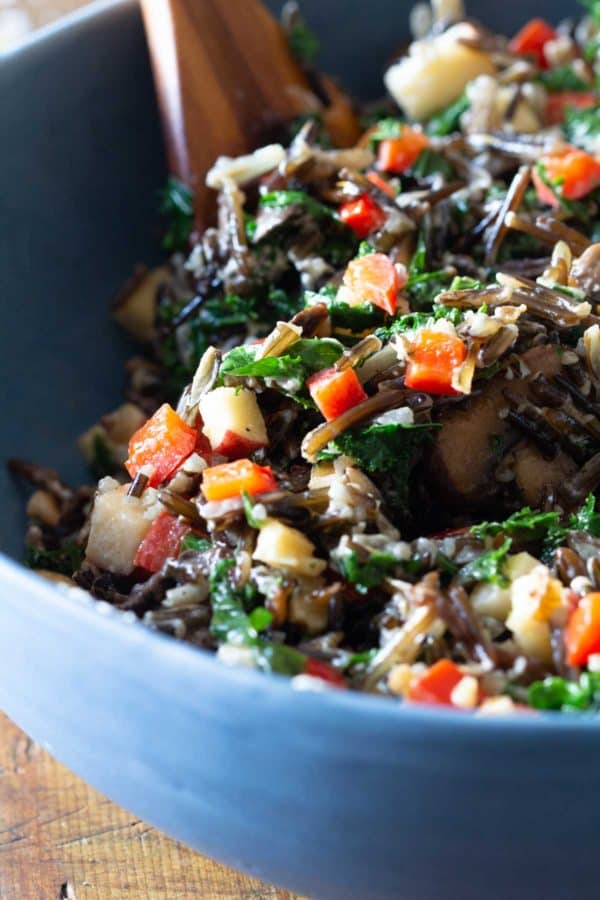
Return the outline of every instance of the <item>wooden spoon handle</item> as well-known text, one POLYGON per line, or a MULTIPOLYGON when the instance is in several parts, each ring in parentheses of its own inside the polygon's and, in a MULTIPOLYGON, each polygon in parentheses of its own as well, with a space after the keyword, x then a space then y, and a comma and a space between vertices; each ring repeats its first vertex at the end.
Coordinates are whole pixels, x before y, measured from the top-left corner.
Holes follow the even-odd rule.
POLYGON ((279 25, 258 0, 141 0, 148 37, 167 147, 170 170, 196 191, 197 215, 201 220, 207 209, 207 195, 203 179, 218 155, 234 156, 249 151, 274 126, 305 111, 310 102, 310 92, 306 78, 291 56, 279 25))

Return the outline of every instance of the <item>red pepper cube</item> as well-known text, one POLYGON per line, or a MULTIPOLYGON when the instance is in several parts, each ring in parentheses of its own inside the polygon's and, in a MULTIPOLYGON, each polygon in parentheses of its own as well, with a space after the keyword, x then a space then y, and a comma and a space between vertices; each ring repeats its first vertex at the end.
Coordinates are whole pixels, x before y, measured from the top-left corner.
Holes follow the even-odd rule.
POLYGON ((453 386, 452 382, 455 371, 466 359, 467 349, 462 340, 456 336, 443 331, 436 331, 432 329, 421 329, 416 336, 406 371, 405 385, 413 390, 438 395, 454 395, 459 393, 453 386))
POLYGON ((591 654, 600 653, 600 593, 594 592, 586 595, 580 600, 578 605, 569 618, 565 633, 565 642, 567 653, 567 661, 569 665, 578 666, 585 665, 591 654))
POLYGON ((339 370, 334 367, 317 373, 309 378, 306 383, 312 398, 326 420, 331 421, 359 403, 367 399, 367 395, 362 386, 354 370, 350 368, 339 370))
POLYGON ((244 491, 254 495, 277 490, 277 482, 270 467, 262 467, 248 459, 239 459, 232 462, 222 464, 205 469, 202 476, 202 490, 207 501, 218 501, 238 497, 244 491))
POLYGON ((531 56, 540 68, 547 69, 548 65, 544 50, 546 44, 550 41, 556 39, 558 35, 556 31, 551 25, 541 18, 534 18, 523 26, 509 44, 509 50, 518 55, 531 56))
POLYGON ((433 705, 441 705, 452 706, 451 695, 455 687, 463 679, 463 674, 453 662, 447 659, 441 659, 430 667, 425 673, 413 681, 409 688, 406 699, 412 702, 433 705))
POLYGON ((560 194, 567 200, 580 200, 600 185, 600 162, 592 155, 572 146, 565 153, 549 155, 543 159, 546 175, 551 184, 561 183, 560 194))
POLYGON ((346 202, 341 205, 338 211, 339 219, 353 229, 359 238, 364 239, 372 232, 381 227, 385 221, 386 215, 379 205, 366 192, 355 199, 346 202))
POLYGON ((147 468, 149 472, 149 485, 155 487, 167 479, 195 449, 197 438, 196 429, 186 424, 168 403, 163 405, 129 440, 129 457, 124 465, 132 478, 143 468, 147 468))
POLYGON ((310 657, 306 661, 304 669, 304 674, 320 679, 336 687, 345 687, 345 681, 342 673, 326 662, 310 657))
POLYGON ((178 555, 183 539, 191 530, 190 525, 165 511, 157 516, 138 548, 134 561, 134 565, 155 573, 161 570, 167 559, 178 555))
POLYGON ((377 159, 379 168, 383 171, 397 174, 401 174, 408 170, 417 160, 423 150, 430 145, 429 138, 422 132, 404 125, 400 137, 381 140, 378 146, 377 159))
POLYGON ((343 283, 339 296, 351 305, 358 305, 369 303, 380 308, 390 315, 395 314, 398 303, 398 293, 404 286, 407 280, 406 269, 393 264, 389 257, 381 253, 369 253, 363 256, 353 259, 348 265, 343 277, 343 283))

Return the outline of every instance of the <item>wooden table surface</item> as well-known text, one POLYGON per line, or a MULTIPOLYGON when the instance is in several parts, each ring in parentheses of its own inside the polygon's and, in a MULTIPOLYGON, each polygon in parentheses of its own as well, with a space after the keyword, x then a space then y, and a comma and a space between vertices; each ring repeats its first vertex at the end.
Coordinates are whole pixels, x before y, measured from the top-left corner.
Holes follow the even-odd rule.
POLYGON ((300 900, 295 895, 261 883, 215 863, 174 842, 100 795, 63 767, 32 741, 7 718, 0 713, 0 900, 172 900, 203 898, 218 900, 300 900))

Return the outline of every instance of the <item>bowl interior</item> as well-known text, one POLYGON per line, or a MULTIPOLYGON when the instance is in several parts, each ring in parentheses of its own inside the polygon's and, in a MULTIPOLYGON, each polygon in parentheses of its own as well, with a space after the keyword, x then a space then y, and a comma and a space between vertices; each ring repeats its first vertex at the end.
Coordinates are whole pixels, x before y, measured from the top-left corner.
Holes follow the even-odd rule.
MULTIPOLYGON (((0 459, 18 455, 56 468, 74 483, 88 478, 75 443, 78 435, 102 414, 120 403, 124 362, 133 349, 109 318, 108 301, 138 261, 152 263, 161 258, 157 192, 167 178, 158 119, 140 15, 134 2, 101 3, 102 14, 89 13, 0 60, 0 120, 3 124, 2 165, 0 169, 0 270, 2 274, 0 356, 4 390, 4 413, 0 430, 0 459)), ((306 17, 321 39, 324 68, 338 76, 357 96, 380 96, 382 69, 407 38, 407 21, 411 3, 394 0, 370 0, 366 24, 364 3, 302 0, 306 17)), ((21 557, 24 520, 22 495, 0 465, 0 489, 5 509, 0 521, 0 548, 16 558, 21 557)), ((517 4, 491 4, 484 0, 467 4, 470 13, 509 32, 540 9, 532 0, 517 4)), ((546 0, 543 13, 550 19, 564 15, 575 4, 546 0)), ((282 0, 270 0, 269 7, 278 12, 282 0)))

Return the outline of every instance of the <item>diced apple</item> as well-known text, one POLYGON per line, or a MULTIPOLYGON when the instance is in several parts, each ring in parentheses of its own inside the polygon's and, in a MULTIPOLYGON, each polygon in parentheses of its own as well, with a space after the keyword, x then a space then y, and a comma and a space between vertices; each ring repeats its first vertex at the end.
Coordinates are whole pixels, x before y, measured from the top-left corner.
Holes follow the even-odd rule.
POLYGON ((146 490, 141 498, 127 496, 127 484, 104 492, 99 492, 96 496, 91 517, 90 533, 86 550, 86 557, 89 562, 116 574, 127 575, 134 570, 134 560, 139 546, 149 529, 160 508, 155 501, 155 493, 151 488, 146 490))
POLYGON ((530 655, 545 663, 550 664, 552 660, 550 618, 555 611, 564 604, 563 591, 561 582, 552 576, 546 566, 538 564, 527 573, 519 576, 511 583, 511 612, 506 622, 507 627, 512 631, 515 642, 526 655, 530 655))
POLYGON ((161 285, 169 280, 170 274, 168 267, 164 266, 153 270, 148 270, 145 266, 140 266, 115 300, 113 311, 115 318, 123 328, 135 338, 144 343, 150 343, 155 335, 155 320, 158 291, 161 285))
POLYGON ((253 391, 231 387, 219 387, 203 396, 198 406, 203 423, 203 432, 208 437, 213 451, 229 458, 237 458, 247 456, 256 450, 269 444, 264 420, 253 391))
POLYGON ((275 520, 268 520, 260 530, 254 554, 255 559, 277 568, 283 568, 300 575, 319 575, 326 566, 326 562, 314 557, 315 546, 300 531, 275 520))
POLYGON ((501 621, 505 621, 510 612, 511 606, 511 598, 510 589, 501 587, 497 584, 482 582, 475 587, 470 596, 470 603, 477 615, 491 616, 501 621))
POLYGON ((99 422, 86 431, 79 439, 79 445, 88 464, 92 465, 97 464, 98 446, 104 447, 108 456, 116 466, 123 463, 127 459, 128 451, 128 443, 131 437, 144 423, 147 417, 140 408, 131 403, 124 403, 113 412, 102 417, 99 422))
POLYGON ((509 555, 503 568, 504 575, 512 582, 523 575, 527 575, 535 568, 539 565, 539 561, 529 553, 525 552, 509 555))
POLYGON ((322 633, 327 627, 328 619, 328 604, 319 596, 319 592, 314 590, 314 582, 310 579, 305 583, 301 582, 292 592, 289 601, 289 608, 288 617, 290 622, 299 626, 307 633, 315 635, 322 633))
POLYGON ((469 23, 460 23, 450 28, 439 36, 412 43, 408 55, 390 67, 383 78, 390 93, 398 104, 411 119, 424 120, 460 97, 468 82, 483 74, 494 74, 495 68, 489 55, 462 42, 476 37, 476 30, 469 23))

